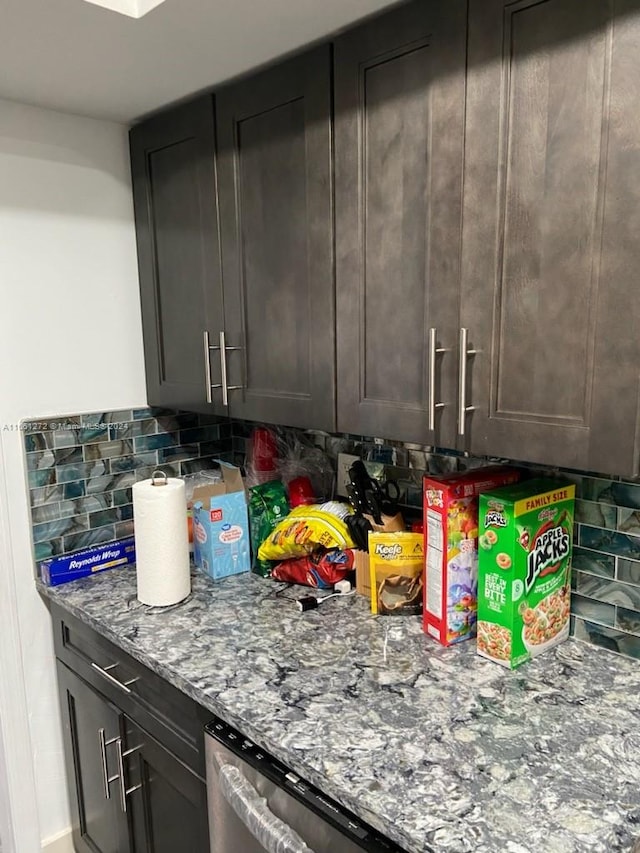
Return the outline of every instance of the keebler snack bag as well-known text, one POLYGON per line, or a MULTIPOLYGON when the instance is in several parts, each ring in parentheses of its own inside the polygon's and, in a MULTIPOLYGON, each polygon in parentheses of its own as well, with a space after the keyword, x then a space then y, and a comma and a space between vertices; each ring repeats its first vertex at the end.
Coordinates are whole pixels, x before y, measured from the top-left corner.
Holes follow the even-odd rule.
POLYGON ((538 479, 484 493, 480 499, 480 511, 478 611, 478 653, 507 667, 512 668, 565 640, 569 633, 570 581, 575 485, 553 480, 538 479))
POLYGON ((368 536, 371 586, 371 612, 375 614, 388 615, 416 615, 422 613, 424 558, 422 534, 406 532, 370 532, 368 536))
POLYGON ((446 645, 474 637, 476 633, 478 559, 478 496, 482 491, 518 481, 520 477, 518 470, 495 466, 435 477, 425 476, 423 494, 426 573, 423 627, 425 632, 446 645))

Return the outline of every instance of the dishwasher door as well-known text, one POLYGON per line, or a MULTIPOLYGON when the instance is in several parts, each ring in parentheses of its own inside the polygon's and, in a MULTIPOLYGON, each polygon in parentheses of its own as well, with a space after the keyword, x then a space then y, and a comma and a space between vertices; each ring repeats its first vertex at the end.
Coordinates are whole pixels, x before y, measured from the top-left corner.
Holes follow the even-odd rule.
POLYGON ((214 720, 206 729, 208 810, 211 853, 360 853, 364 850, 374 853, 396 853, 400 849, 331 800, 221 720, 214 720))

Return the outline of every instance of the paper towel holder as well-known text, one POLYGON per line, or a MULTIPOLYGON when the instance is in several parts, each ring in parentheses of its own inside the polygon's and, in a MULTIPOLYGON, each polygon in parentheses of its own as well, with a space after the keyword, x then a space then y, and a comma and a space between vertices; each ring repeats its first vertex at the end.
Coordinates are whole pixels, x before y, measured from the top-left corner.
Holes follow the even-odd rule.
POLYGON ((160 470, 157 470, 152 473, 151 478, 151 486, 166 486, 168 482, 168 478, 166 473, 160 470), (155 482, 157 478, 160 482, 155 482))

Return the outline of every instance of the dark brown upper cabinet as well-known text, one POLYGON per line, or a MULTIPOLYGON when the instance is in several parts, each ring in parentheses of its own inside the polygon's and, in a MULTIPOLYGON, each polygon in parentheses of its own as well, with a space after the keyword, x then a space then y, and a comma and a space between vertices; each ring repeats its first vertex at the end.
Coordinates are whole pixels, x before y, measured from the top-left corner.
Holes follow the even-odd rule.
POLYGON ((638 410, 640 370, 640 303, 635 282, 640 264, 640 108, 640 18, 626 15, 636 3, 593 0, 470 0, 461 312, 461 327, 468 330, 468 356, 461 352, 461 366, 467 366, 466 381, 459 386, 459 408, 474 407, 460 414, 461 449, 548 464, 622 474, 638 473, 638 410))
POLYGON ((458 325, 465 76, 466 0, 415 0, 344 34, 335 44, 335 139, 338 401, 338 429, 422 443, 455 443, 456 336, 458 325))
POLYGON ((235 417, 331 430, 335 427, 335 331, 331 136, 331 48, 328 44, 220 91, 216 97, 220 213, 225 315, 226 367, 230 411, 235 417))
POLYGON ((327 44, 222 89, 213 100, 206 97, 133 128, 131 140, 149 402, 293 426, 353 432, 544 464, 624 475, 640 474, 640 309, 635 278, 640 262, 640 0, 414 0, 356 27, 327 44))
POLYGON ((130 141, 148 403, 152 405, 224 413, 220 396, 207 391, 207 386, 221 382, 215 358, 206 364, 204 349, 204 333, 223 326, 222 286, 219 253, 213 100, 209 95, 140 124, 131 129, 130 141), (209 380, 206 372, 211 369, 214 377, 209 380), (207 392, 213 401, 207 404, 207 392))

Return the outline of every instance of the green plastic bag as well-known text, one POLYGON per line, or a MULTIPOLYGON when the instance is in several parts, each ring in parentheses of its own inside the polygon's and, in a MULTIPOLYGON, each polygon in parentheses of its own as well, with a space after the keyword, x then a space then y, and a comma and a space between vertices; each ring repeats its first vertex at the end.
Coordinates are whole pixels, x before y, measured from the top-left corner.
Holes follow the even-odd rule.
POLYGON ((258 555, 258 550, 263 541, 268 537, 276 526, 289 512, 289 505, 285 485, 279 481, 270 481, 250 488, 249 515, 250 533, 253 557, 252 571, 264 577, 270 577, 273 563, 268 560, 259 560, 258 555))

